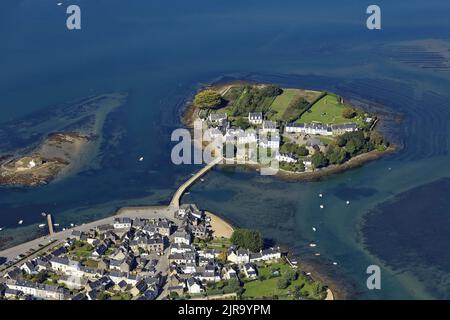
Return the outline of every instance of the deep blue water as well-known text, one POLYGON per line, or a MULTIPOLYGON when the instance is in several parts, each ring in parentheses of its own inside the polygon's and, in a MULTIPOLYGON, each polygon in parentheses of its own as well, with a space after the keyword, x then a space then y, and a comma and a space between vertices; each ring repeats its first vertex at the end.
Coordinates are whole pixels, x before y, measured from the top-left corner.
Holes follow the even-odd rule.
MULTIPOLYGON (((387 52, 386 45, 395 45, 405 40, 428 39, 448 40, 450 35, 449 21, 450 5, 447 1, 377 1, 382 9, 383 31, 368 31, 365 26, 367 4, 360 1, 226 1, 121 1, 117 0, 71 1, 80 4, 82 12, 82 31, 68 31, 65 27, 65 5, 57 6, 57 1, 3 1, 0 10, 0 124, 56 104, 102 92, 127 91, 131 95, 125 106, 109 118, 105 134, 124 133, 117 146, 105 148, 99 166, 48 186, 35 189, 0 188, 0 226, 5 228, 1 235, 18 241, 33 234, 41 220, 40 211, 50 211, 61 224, 78 223, 113 213, 118 206, 166 203, 178 185, 197 168, 190 166, 176 166, 170 163, 170 133, 179 126, 183 103, 199 86, 228 77, 334 91, 350 98, 366 99, 390 112, 401 113, 402 122, 388 121, 381 126, 390 138, 404 147, 399 153, 321 182, 293 183, 240 170, 215 170, 192 189, 190 197, 202 207, 217 212, 239 225, 258 228, 268 237, 289 245, 301 258, 319 263, 332 275, 350 284, 357 298, 448 298, 449 256, 443 254, 445 247, 437 245, 432 257, 420 253, 423 248, 412 244, 407 249, 415 263, 402 258, 408 231, 424 230, 416 238, 429 237, 428 229, 436 224, 419 223, 434 204, 425 192, 403 193, 426 184, 431 189, 440 184, 429 184, 447 176, 450 170, 448 153, 450 112, 449 73, 426 69, 400 63, 387 52), (382 290, 370 293, 365 286, 365 269, 370 263, 382 266, 382 290), (411 224, 407 214, 396 214, 396 225, 389 214, 408 209, 401 205, 405 197, 424 206, 413 213, 415 222, 411 224), (309 241, 317 241, 321 257, 314 257, 308 246, 309 241), (442 254, 439 260, 439 277, 432 276, 436 263, 435 256, 442 254), (364 229, 364 215, 370 212, 372 217, 364 229), (394 233, 385 238, 385 225, 394 233), (25 219, 23 228, 16 225, 19 219, 25 219), (318 226, 318 233, 312 233, 311 225, 318 226), (146 160, 141 163, 135 160, 142 155, 146 160), (324 192, 324 200, 317 197, 320 192, 324 192), (318 210, 321 203, 325 204, 325 210, 318 210)), ((450 204, 442 200, 441 209, 426 218, 445 224, 450 204)), ((447 240, 446 228, 436 228, 438 242, 447 240)))

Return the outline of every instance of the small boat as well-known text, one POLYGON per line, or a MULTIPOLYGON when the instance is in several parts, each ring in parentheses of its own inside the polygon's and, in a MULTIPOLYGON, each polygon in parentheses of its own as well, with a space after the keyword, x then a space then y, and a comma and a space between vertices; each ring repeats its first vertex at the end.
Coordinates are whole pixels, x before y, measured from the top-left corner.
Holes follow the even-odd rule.
POLYGON ((202 182, 204 182, 204 179, 202 178, 199 180, 202 182))
POLYGON ((324 207, 324 205, 322 203, 320 206, 320 209, 323 209, 324 207))
POLYGON ((350 203, 350 201, 346 201, 346 204, 349 205, 350 203))
POLYGON ((45 224, 39 224, 39 228, 41 228, 45 227, 45 224))
POLYGON ((67 228, 63 228, 62 231, 65 231, 66 229, 67 228))
POLYGON ((190 193, 191 192, 186 192, 185 195, 189 195, 190 193))
POLYGON ((46 217, 47 215, 47 213, 43 212, 42 211, 41 216, 46 217))
POLYGON ((306 275, 309 276, 311 275, 311 272, 307 272, 306 275))
POLYGON ((53 226, 58 227, 59 227, 59 224, 53 224, 53 226))
POLYGON ((61 6, 62 4, 62 2, 57 3, 58 6, 61 6))
POLYGON ((333 262, 333 265, 337 265, 338 263, 337 262, 333 262))
POLYGON ((322 192, 321 194, 320 192, 319 197, 322 198, 323 196, 322 192))
POLYGON ((74 227, 74 224, 72 223, 71 222, 70 227, 74 227))
POLYGON ((4 228, 0 228, 0 231, 4 230, 2 229, 4 228))
POLYGON ((315 232, 318 230, 314 227, 312 227, 312 230, 315 232))
POLYGON ((24 221, 22 220, 21 220, 17 223, 20 225, 22 225, 24 221))
POLYGON ((139 160, 139 162, 142 162, 144 159, 144 157, 140 157, 139 160))
POLYGON ((320 256, 320 253, 315 253, 315 256, 320 256))
POLYGON ((314 247, 318 246, 314 243, 309 244, 310 247, 314 247))

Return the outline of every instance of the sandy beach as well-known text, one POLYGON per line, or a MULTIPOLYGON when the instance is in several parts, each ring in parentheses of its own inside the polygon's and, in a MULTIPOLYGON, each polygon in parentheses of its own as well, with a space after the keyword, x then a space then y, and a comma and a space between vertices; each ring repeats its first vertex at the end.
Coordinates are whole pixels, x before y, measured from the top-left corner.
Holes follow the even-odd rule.
POLYGON ((231 238, 232 234, 234 230, 233 226, 221 218, 217 216, 210 212, 206 211, 206 215, 211 219, 210 224, 211 222, 211 227, 213 231, 213 236, 217 238, 221 238, 222 237, 227 238, 231 238))

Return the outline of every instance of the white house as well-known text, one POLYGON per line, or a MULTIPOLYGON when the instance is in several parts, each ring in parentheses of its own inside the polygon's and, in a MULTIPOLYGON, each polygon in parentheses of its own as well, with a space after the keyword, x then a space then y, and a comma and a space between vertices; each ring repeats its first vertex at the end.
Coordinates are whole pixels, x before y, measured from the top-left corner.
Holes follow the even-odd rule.
POLYGON ((189 293, 197 294, 200 293, 204 292, 204 290, 201 284, 197 279, 193 278, 189 278, 186 283, 187 283, 187 288, 189 293))
POLYGON ((293 154, 287 153, 281 153, 277 152, 275 156, 276 160, 277 160, 280 162, 296 163, 297 161, 297 160, 293 154))
POLYGON ((266 261, 273 261, 277 260, 281 258, 281 252, 280 248, 272 248, 268 249, 259 251, 261 252, 251 254, 250 257, 250 261, 251 263, 255 262, 266 261))
POLYGON ((181 244, 190 245, 192 241, 192 238, 190 233, 183 230, 179 230, 174 233, 174 243, 177 244, 181 244))
POLYGON ((301 133, 305 134, 322 135, 329 136, 333 135, 333 131, 331 126, 327 125, 312 123, 307 124, 301 123, 292 123, 285 126, 285 132, 290 133, 301 133))
POLYGON ((262 124, 262 130, 265 132, 276 132, 278 131, 276 122, 265 120, 262 124))
POLYGON ((129 218, 123 217, 119 217, 114 219, 114 223, 113 225, 114 229, 127 229, 131 228, 132 224, 132 220, 129 218))
POLYGON ((223 122, 227 120, 227 114, 225 113, 210 113, 208 119, 210 122, 218 124, 222 124, 223 122))
POLYGON ((263 117, 262 112, 256 112, 254 113, 249 113, 248 118, 249 123, 254 124, 262 124, 263 120, 263 117))
POLYGON ((259 143, 259 147, 263 148, 278 149, 279 149, 280 145, 280 137, 278 136, 272 136, 269 138, 262 136, 264 137, 260 137, 259 143))
POLYGON ((252 279, 256 279, 257 277, 256 267, 252 264, 250 263, 246 263, 243 267, 243 272, 247 278, 252 279))
POLYGON ((239 144, 244 144, 257 143, 258 139, 256 133, 256 132, 249 130, 251 131, 245 131, 238 135, 238 140, 237 140, 239 144))
POLYGON ((227 260, 232 262, 236 264, 244 264, 249 262, 250 260, 250 254, 248 250, 238 249, 240 250, 232 251, 228 255, 227 260))

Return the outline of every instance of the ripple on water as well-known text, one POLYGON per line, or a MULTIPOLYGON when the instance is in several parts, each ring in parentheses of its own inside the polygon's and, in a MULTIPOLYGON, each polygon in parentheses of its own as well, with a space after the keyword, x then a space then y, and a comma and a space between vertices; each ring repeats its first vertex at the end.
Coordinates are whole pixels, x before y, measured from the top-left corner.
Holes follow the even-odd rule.
POLYGON ((434 296, 443 299, 450 299, 450 252, 447 247, 450 242, 450 196, 450 178, 444 178, 439 180, 410 190, 399 195, 393 200, 381 204, 367 215, 362 229, 367 249, 382 259, 396 271, 402 272, 407 271, 415 275, 434 296))

